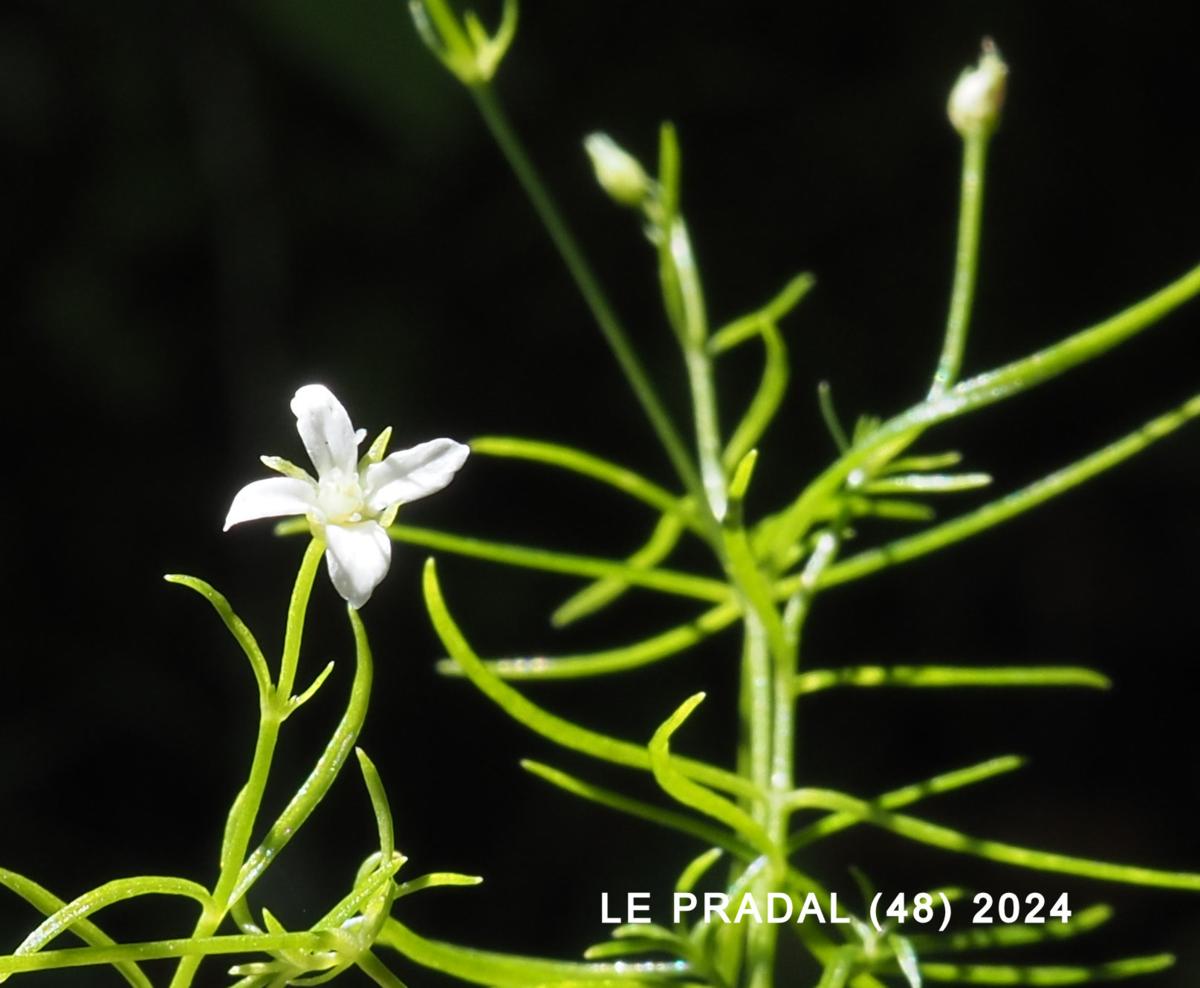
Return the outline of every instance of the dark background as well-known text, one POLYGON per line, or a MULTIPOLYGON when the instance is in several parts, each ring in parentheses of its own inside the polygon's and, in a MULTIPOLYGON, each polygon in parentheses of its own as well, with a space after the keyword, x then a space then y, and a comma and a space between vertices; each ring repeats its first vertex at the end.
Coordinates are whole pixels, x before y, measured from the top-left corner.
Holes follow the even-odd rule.
MULTIPOLYGON (((232 493, 260 474, 259 452, 303 458, 286 402, 300 383, 327 382, 371 432, 393 423, 398 447, 440 435, 523 434, 585 446, 669 483, 661 455, 559 262, 460 87, 418 45, 400 0, 39 3, 9 0, 0 12, 0 130, 4 209, 0 282, 6 322, 5 638, 0 666, 0 859, 68 898, 111 877, 157 872, 211 882, 224 812, 248 765, 255 713, 250 675, 207 604, 159 580, 167 570, 199 574, 221 588, 272 650, 302 543, 273 540, 267 524, 219 532, 232 493)), ((1016 357, 1108 314, 1175 278, 1196 262, 1195 22, 1158 4, 910 4, 530 3, 497 85, 668 397, 682 415, 683 377, 656 300, 652 259, 633 221, 596 191, 579 139, 600 127, 649 160, 659 119, 674 119, 683 140, 685 205, 717 324, 763 302, 797 269, 817 272, 820 287, 789 322, 794 392, 763 447, 751 509, 774 509, 831 454, 813 400, 817 380, 831 379, 843 414, 895 412, 922 395, 939 346, 956 221, 958 144, 942 113, 949 85, 991 32, 1012 66, 1009 102, 992 157, 980 291, 968 371, 1016 357)), ((974 833, 1133 863, 1198 870, 1194 562, 1200 552, 1198 437, 1186 429, 1114 474, 980 540, 825 596, 810 626, 809 666, 871 662, 1088 663, 1115 677, 1112 693, 849 693, 814 698, 802 715, 800 779, 867 795, 1010 750, 1033 758, 1020 774, 920 807, 920 813, 974 833)), ((485 886, 407 899, 397 913, 423 932, 480 946, 571 956, 600 937, 599 892, 668 891, 695 846, 549 790, 515 765, 526 754, 646 794, 647 781, 563 754, 509 722, 469 687, 433 673, 438 648, 418 596, 422 551, 398 547, 390 576, 364 612, 379 667, 373 710, 362 739, 388 782, 409 876, 443 868, 487 875, 485 886)), ((1175 406, 1195 390, 1200 308, 1194 304, 1098 365, 925 441, 927 450, 959 445, 1007 491, 1175 406)), ((852 863, 890 890, 955 882, 995 891, 1074 891, 1077 908, 1103 899, 1121 907, 1108 933, 1021 958, 1100 960, 1175 948, 1181 965, 1143 983, 1190 986, 1200 973, 1200 897, 1039 876, 926 850, 865 829, 832 840, 807 866, 853 901, 852 863)), ((649 530, 640 512, 572 478, 476 457, 448 492, 405 513, 410 523, 613 556, 632 550, 649 530)), ((446 557, 441 571, 452 608, 484 655, 612 646, 687 618, 690 608, 643 596, 570 632, 552 632, 544 617, 573 584, 446 557)), ((730 760, 737 641, 728 633, 691 656, 609 681, 529 687, 534 698, 598 728, 640 740, 691 691, 712 693, 679 742, 689 751, 730 760)), ((350 770, 256 896, 295 928, 311 923, 342 895, 374 837, 368 802, 350 770)), ((323 696, 287 725, 273 800, 286 799, 340 713, 353 650, 337 599, 319 578, 301 679, 340 659, 323 696)), ((192 921, 190 906, 114 909, 104 925, 121 938, 179 935, 192 921)), ((727 421, 759 373, 751 350, 725 368, 727 421)), ((11 950, 37 919, 9 896, 0 900, 0 946, 11 950)), ((46 985, 118 984, 108 971, 44 977, 46 985)))

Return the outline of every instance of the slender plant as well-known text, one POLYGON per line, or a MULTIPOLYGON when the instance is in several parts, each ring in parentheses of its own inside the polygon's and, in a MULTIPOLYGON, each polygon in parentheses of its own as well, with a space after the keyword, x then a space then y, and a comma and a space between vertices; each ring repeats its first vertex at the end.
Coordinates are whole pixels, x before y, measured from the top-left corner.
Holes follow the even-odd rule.
POLYGON ((245 656, 258 693, 259 727, 247 780, 230 807, 213 884, 164 875, 117 879, 67 901, 23 875, 0 869, 0 882, 45 917, 0 963, 0 977, 103 964, 136 988, 162 983, 185 988, 224 958, 236 988, 324 984, 353 967, 383 987, 400 985, 394 961, 493 986, 656 985, 768 988, 778 983, 875 988, 885 983, 1072 984, 1159 972, 1174 961, 1166 954, 1110 960, 1089 966, 1011 964, 1002 955, 1010 949, 1087 934, 1111 918, 1106 904, 1074 909, 1066 902, 996 902, 994 925, 942 928, 953 906, 979 897, 959 887, 882 899, 862 878, 862 908, 842 902, 807 871, 816 844, 848 828, 867 825, 934 848, 1034 871, 1165 889, 1200 891, 1200 874, 1112 863, 973 836, 912 814, 914 803, 1014 771, 1022 760, 1003 756, 866 797, 803 785, 794 764, 798 715, 811 695, 834 688, 1107 687, 1102 674, 1082 667, 874 666, 810 669, 801 661, 805 622, 824 591, 936 552, 1003 524, 1129 459, 1200 415, 1200 394, 1036 482, 936 523, 930 500, 991 485, 990 476, 960 468, 961 454, 926 445, 937 427, 1041 385, 1138 335, 1200 292, 1200 266, 1109 318, 1000 368, 963 376, 976 279, 988 147, 999 119, 1007 69, 991 43, 952 88, 948 110, 963 145, 960 221, 947 325, 925 398, 885 419, 862 416, 847 430, 823 384, 817 395, 837 456, 773 512, 754 519, 744 510, 762 439, 780 407, 790 375, 782 323, 814 285, 801 273, 762 307, 712 329, 681 203, 681 151, 674 128, 663 124, 653 173, 602 133, 584 141, 603 190, 641 222, 659 277, 666 322, 679 347, 690 395, 690 428, 681 431, 498 101, 491 82, 517 32, 517 2, 508 0, 496 33, 441 0, 410 0, 415 23, 426 44, 470 94, 560 252, 676 476, 670 488, 586 451, 529 438, 486 436, 469 443, 473 455, 521 461, 584 476, 645 507, 649 537, 628 559, 611 559, 504 543, 396 522, 399 507, 444 487, 467 460, 467 447, 445 438, 387 455, 388 429, 359 457, 362 439, 339 400, 318 384, 300 388, 291 406, 317 476, 274 456, 263 461, 280 476, 251 483, 235 496, 225 527, 261 517, 301 516, 276 525, 279 534, 309 534, 289 605, 280 656, 273 662, 224 597, 200 579, 168 576, 207 599, 245 656), (696 602, 695 616, 647 638, 590 654, 482 660, 452 616, 433 558, 424 569, 424 603, 448 656, 439 668, 468 681, 515 720, 568 750, 652 776, 662 794, 656 802, 634 797, 549 765, 523 761, 526 771, 575 797, 679 834, 681 849, 674 901, 686 906, 671 925, 637 921, 616 926, 578 962, 501 954, 425 938, 404 922, 404 897, 431 887, 475 884, 478 878, 441 871, 406 880, 379 771, 356 745, 373 687, 371 653, 360 612, 387 573, 393 541, 586 581, 551 616, 558 627, 593 617, 627 593, 651 591, 696 602), (662 724, 647 738, 616 738, 546 711, 511 684, 619 674, 685 654, 730 628, 740 637, 737 712, 741 730, 730 768, 679 754, 676 735, 702 713, 703 693, 664 699, 662 724), (306 930, 290 930, 253 896, 258 882, 319 805, 354 750, 377 824, 378 840, 340 899, 306 930), (328 665, 297 693, 308 602, 323 558, 347 609, 356 658, 346 709, 326 748, 284 809, 264 828, 263 801, 281 729, 331 677, 328 665), (117 944, 95 921, 100 911, 139 896, 183 896, 199 908, 193 929, 165 939, 117 944), (745 410, 721 409, 718 373, 724 356, 744 345, 761 347, 764 371, 745 410), (909 534, 865 547, 855 526, 865 517, 918 526, 909 534), (705 547, 713 563, 705 573, 665 565, 685 539, 705 547), (808 966, 781 959, 782 936, 795 937, 808 966), (777 907, 830 922, 769 922, 777 907), (85 945, 60 946, 67 933, 85 945))

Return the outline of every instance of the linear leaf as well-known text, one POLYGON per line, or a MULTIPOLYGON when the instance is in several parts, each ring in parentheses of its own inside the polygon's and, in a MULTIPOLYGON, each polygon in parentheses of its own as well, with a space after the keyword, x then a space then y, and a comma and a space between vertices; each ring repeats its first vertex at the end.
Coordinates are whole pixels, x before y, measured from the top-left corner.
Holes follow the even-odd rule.
POLYGON ((188 938, 43 951, 23 956, 0 956, 0 974, 5 975, 41 970, 115 964, 123 962, 174 959, 184 956, 207 956, 290 950, 328 950, 336 946, 336 936, 331 930, 319 933, 303 932, 278 935, 257 933, 197 938, 188 938))
POLYGON ((267 662, 255 638, 246 625, 234 611, 226 598, 206 582, 197 578, 179 574, 168 574, 163 577, 168 582, 187 587, 204 597, 212 606, 243 651, 250 663, 261 697, 265 697, 270 693, 271 680, 267 662))
POLYGON ((857 666, 838 669, 811 670, 796 675, 794 688, 797 695, 805 695, 837 687, 901 687, 924 688, 981 687, 1001 686, 1022 687, 1074 686, 1107 689, 1112 683, 1105 675, 1087 668, 1064 666, 1022 667, 892 666, 857 666))
POLYGON ((742 836, 761 853, 772 854, 774 846, 764 827, 739 806, 690 780, 673 766, 670 756, 670 739, 704 698, 703 692, 689 698, 656 730, 648 746, 652 770, 656 779, 663 790, 681 803, 717 820, 742 836))
POLYGON ((1023 946, 1048 941, 1067 939, 1092 931, 1110 920, 1113 914, 1112 908, 1105 904, 1097 904, 1075 913, 1067 923, 1053 922, 1038 925, 1020 924, 990 928, 979 927, 947 934, 913 934, 908 938, 921 956, 928 956, 940 953, 1023 946))
POLYGON ((160 895, 190 898, 206 908, 212 901, 209 892, 197 883, 183 879, 167 876, 140 876, 135 878, 119 879, 108 882, 77 897, 50 915, 34 930, 29 934, 13 952, 16 957, 40 952, 45 946, 86 917, 114 904, 145 895, 160 895))
MULTIPOLYGON (((423 580, 425 601, 436 631, 444 646, 476 687, 517 721, 564 747, 619 764, 646 770, 650 769, 650 756, 644 748, 578 726, 538 707, 487 669, 473 651, 448 611, 438 581, 435 562, 431 557, 426 563, 423 580)), ((758 790, 748 781, 735 774, 695 760, 673 757, 671 762, 688 776, 727 791, 755 798, 758 790)))
MULTIPOLYGON (((872 802, 884 810, 897 809, 916 802, 928 796, 940 794, 968 786, 1019 768, 1024 764, 1024 759, 1011 755, 997 757, 965 768, 943 773, 928 779, 882 794, 872 802)), ((842 812, 833 813, 794 833, 788 843, 789 853, 863 821, 860 815, 842 812)))
POLYGON ((764 347, 765 362, 759 385, 747 409, 723 451, 722 460, 726 470, 732 470, 750 450, 756 446, 778 411, 786 390, 790 373, 786 346, 775 323, 763 320, 758 326, 764 347))
MULTIPOLYGON (((640 667, 676 655, 733 623, 741 613, 735 604, 723 604, 704 612, 694 620, 628 646, 588 653, 555 657, 507 658, 487 661, 483 664, 498 677, 508 680, 543 680, 568 679, 596 675, 640 667)), ((463 669, 452 659, 442 659, 437 666, 438 672, 449 675, 463 675, 463 669)))
POLYGON ((789 803, 794 808, 819 808, 843 811, 859 815, 863 821, 915 841, 950 851, 1029 869, 1142 886, 1200 891, 1200 874, 1123 865, 1021 847, 998 841, 973 837, 952 829, 914 817, 882 810, 878 806, 831 790, 799 789, 790 794, 789 803))
POLYGON ((737 856, 749 859, 754 857, 757 852, 742 842, 734 835, 703 820, 675 811, 661 808, 645 802, 587 782, 554 768, 526 758, 520 762, 522 768, 558 788, 584 799, 687 835, 717 846, 718 852, 725 850, 737 856))
POLYGON ((504 436, 483 436, 468 443, 473 453, 498 457, 520 459, 558 467, 599 481, 666 514, 688 520, 694 519, 694 514, 680 497, 629 469, 589 453, 556 443, 504 436))
POLYGON ((686 967, 681 962, 592 964, 549 960, 473 949, 422 937, 394 919, 388 919, 376 943, 391 948, 424 967, 470 982, 501 988, 524 988, 581 983, 618 983, 624 985, 659 984, 666 978, 686 972, 686 967))
MULTIPOLYGON (((595 613, 620 597, 630 588, 629 582, 622 577, 610 576, 592 582, 574 594, 556 609, 551 616, 551 623, 556 627, 565 627, 582 618, 595 613)), ((640 569, 653 568, 670 554, 677 544, 683 531, 683 525, 676 515, 663 515, 645 544, 625 560, 626 565, 640 569)))
MULTIPOLYGON (((915 559, 980 533, 1026 512, 1116 466, 1186 424, 1200 414, 1200 395, 1196 395, 1174 410, 1154 419, 1115 442, 1029 485, 961 516, 914 535, 897 540, 879 548, 865 551, 836 563, 825 572, 821 585, 830 586, 856 579, 886 567, 915 559)), ((786 581, 782 582, 779 594, 787 595, 786 581)))
POLYGON ((700 854, 687 865, 676 882, 675 892, 691 892, 696 885, 716 862, 723 856, 724 850, 720 847, 713 847, 700 854))
POLYGON ((398 885, 396 896, 398 898, 418 892, 428 888, 443 887, 466 887, 478 885, 483 882, 483 878, 479 876, 473 876, 451 873, 440 872, 428 874, 398 885))
POLYGON ((721 328, 712 335, 708 345, 709 352, 715 356, 725 352, 756 336, 763 321, 777 323, 793 309, 816 284, 813 274, 805 272, 794 276, 774 298, 761 308, 737 319, 721 328))
MULTIPOLYGON (((66 906, 66 902, 29 878, 7 869, 0 868, 0 883, 46 916, 55 914, 66 906)), ((99 947, 115 946, 115 942, 97 926, 88 919, 79 919, 70 926, 69 930, 90 946, 99 947)), ((151 982, 136 964, 126 961, 117 961, 113 966, 133 988, 152 988, 151 982)))
POLYGON ((640 569, 619 561, 514 545, 404 525, 393 525, 388 528, 389 536, 398 541, 509 565, 590 578, 619 577, 631 584, 668 593, 719 603, 729 599, 730 591, 723 582, 709 578, 663 569, 640 569))
POLYGON ((1010 966, 979 964, 957 965, 933 962, 919 965, 923 976, 930 981, 938 981, 990 985, 1070 985, 1121 979, 1159 972, 1173 966, 1175 959, 1171 954, 1160 954, 1089 966, 1010 966))
POLYGON ((991 484, 992 478, 988 473, 942 474, 917 473, 913 474, 889 474, 864 485, 862 489, 870 494, 937 493, 952 493, 977 489, 991 484))
POLYGON ((939 397, 919 403, 863 437, 854 447, 813 481, 786 511, 779 532, 781 538, 778 553, 796 541, 808 526, 813 513, 834 496, 846 478, 855 470, 873 461, 884 465, 929 427, 1001 401, 1044 382, 1108 350, 1149 327, 1200 292, 1200 265, 1172 283, 1119 313, 1032 355, 959 383, 939 397))

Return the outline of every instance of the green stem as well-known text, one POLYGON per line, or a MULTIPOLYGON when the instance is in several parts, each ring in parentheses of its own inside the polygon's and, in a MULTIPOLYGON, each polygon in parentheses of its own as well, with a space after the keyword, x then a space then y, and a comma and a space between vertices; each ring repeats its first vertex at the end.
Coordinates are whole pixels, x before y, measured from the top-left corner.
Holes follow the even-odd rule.
POLYGON ((976 133, 964 138, 958 234, 954 279, 943 348, 929 394, 930 399, 938 398, 956 381, 961 369, 974 297, 977 276, 986 161, 989 137, 986 133, 976 133))
MULTIPOLYGON (((232 903, 232 897, 263 799, 281 726, 288 712, 288 702, 295 679, 307 608, 317 569, 325 549, 324 541, 314 538, 308 545, 297 575, 289 604, 283 652, 277 687, 260 697, 260 721, 248 781, 236 797, 229 814, 222 848, 220 871, 210 904, 205 907, 192 935, 197 938, 212 937, 225 917, 232 903)), ((200 955, 184 957, 170 983, 170 988, 186 988, 191 985, 202 959, 200 955)))
POLYGON ((491 89, 487 84, 471 87, 470 92, 488 128, 525 191, 562 258, 683 484, 700 502, 702 489, 699 477, 682 440, 598 281, 491 89))
POLYGON ((1177 280, 1113 316, 1030 355, 957 384, 935 401, 925 400, 890 419, 823 471, 783 513, 775 524, 773 538, 777 561, 799 540, 823 508, 833 500, 849 475, 864 464, 884 461, 896 450, 903 449, 930 427, 1003 401, 1041 384, 1108 351, 1146 329, 1200 293, 1200 264, 1177 280))

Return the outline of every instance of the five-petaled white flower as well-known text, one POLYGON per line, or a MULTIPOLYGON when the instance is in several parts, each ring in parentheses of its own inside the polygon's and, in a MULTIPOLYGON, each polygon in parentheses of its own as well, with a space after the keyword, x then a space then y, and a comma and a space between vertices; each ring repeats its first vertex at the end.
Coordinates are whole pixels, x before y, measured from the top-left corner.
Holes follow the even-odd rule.
POLYGON ((318 475, 315 481, 304 469, 278 457, 262 456, 262 463, 284 476, 252 482, 237 492, 225 521, 225 530, 247 520, 294 515, 306 515, 314 536, 325 540, 328 571, 336 589, 355 609, 362 607, 389 570, 392 546, 386 530, 400 505, 436 492, 448 484, 467 458, 468 446, 443 437, 383 457, 391 429, 384 430, 360 461, 357 452, 366 430, 355 431, 343 406, 324 385, 306 385, 297 391, 291 402, 299 434, 318 475))

